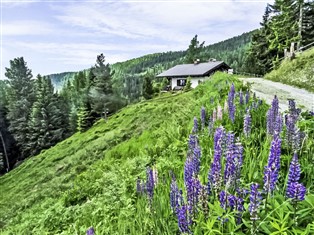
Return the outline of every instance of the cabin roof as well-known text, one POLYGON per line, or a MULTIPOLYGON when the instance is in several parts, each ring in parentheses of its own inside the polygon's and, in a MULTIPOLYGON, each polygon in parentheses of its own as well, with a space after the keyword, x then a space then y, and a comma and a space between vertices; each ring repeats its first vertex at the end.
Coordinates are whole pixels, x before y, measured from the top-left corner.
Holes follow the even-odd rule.
POLYGON ((220 68, 222 66, 227 67, 225 68, 230 69, 230 66, 229 66, 222 61, 212 61, 204 63, 189 64, 185 64, 177 65, 165 71, 158 75, 156 76, 159 77, 185 77, 192 76, 190 77, 200 76, 204 76, 208 75, 216 69, 220 68))

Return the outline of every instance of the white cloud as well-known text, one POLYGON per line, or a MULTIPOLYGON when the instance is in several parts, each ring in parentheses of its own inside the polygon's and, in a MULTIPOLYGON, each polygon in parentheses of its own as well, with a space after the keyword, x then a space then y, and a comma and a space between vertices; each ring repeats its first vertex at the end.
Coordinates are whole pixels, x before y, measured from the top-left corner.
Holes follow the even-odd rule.
POLYGON ((56 30, 56 28, 51 24, 46 22, 42 22, 33 20, 19 20, 17 21, 3 22, 2 25, 2 35, 5 36, 12 36, 33 35, 42 35, 53 34, 56 30))

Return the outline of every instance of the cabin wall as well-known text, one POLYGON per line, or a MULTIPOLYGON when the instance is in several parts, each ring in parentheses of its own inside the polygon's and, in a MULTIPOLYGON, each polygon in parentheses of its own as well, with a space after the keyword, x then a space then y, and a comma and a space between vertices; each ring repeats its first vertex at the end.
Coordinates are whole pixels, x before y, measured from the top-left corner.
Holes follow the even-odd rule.
MULTIPOLYGON (((191 80, 191 86, 192 88, 196 88, 198 86, 199 82, 202 82, 206 79, 203 77, 192 77, 191 80)), ((172 78, 171 81, 171 87, 172 89, 177 86, 177 81, 182 79, 186 79, 186 80, 189 78, 183 77, 181 78, 172 78)))

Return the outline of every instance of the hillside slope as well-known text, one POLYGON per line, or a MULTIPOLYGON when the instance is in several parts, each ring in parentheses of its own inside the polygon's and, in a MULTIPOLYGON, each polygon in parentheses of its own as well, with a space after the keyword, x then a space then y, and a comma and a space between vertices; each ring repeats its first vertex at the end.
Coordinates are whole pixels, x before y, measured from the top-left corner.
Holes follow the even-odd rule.
POLYGON ((299 87, 299 88, 303 88, 309 91, 314 92, 314 47, 310 50, 306 51, 301 54, 298 54, 294 60, 284 60, 279 67, 279 68, 274 70, 265 76, 265 78, 270 80, 279 82, 299 87))
POLYGON ((129 106, 112 116, 107 122, 101 121, 84 133, 79 133, 34 157, 25 161, 22 165, 0 178, 0 182, 2 194, 0 201, 0 225, 4 234, 55 234, 59 233, 70 234, 78 233, 83 234, 88 226, 93 225, 97 227, 107 228, 109 233, 115 231, 117 226, 121 226, 116 220, 123 220, 132 214, 132 203, 134 195, 134 183, 145 167, 158 160, 166 172, 177 165, 182 165, 182 159, 185 155, 186 141, 192 126, 192 117, 199 114, 199 108, 212 97, 219 98, 222 92, 226 93, 228 89, 226 82, 232 78, 227 75, 221 75, 222 77, 215 78, 210 84, 204 85, 193 91, 181 94, 168 94, 163 97, 129 106), (111 223, 117 223, 111 227, 107 227, 111 223))

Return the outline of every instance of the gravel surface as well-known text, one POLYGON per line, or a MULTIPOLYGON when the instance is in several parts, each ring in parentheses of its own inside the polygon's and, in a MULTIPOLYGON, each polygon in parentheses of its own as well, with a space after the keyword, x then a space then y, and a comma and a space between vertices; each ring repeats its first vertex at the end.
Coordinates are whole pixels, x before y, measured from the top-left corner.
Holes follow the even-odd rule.
POLYGON ((314 111, 314 93, 312 93, 303 89, 298 88, 294 87, 284 84, 267 80, 260 78, 240 78, 243 82, 251 84, 251 90, 256 93, 256 96, 260 98, 265 100, 270 105, 275 94, 276 94, 279 100, 279 106, 282 112, 288 109, 288 99, 294 99, 298 107, 304 110, 309 110, 314 111))

